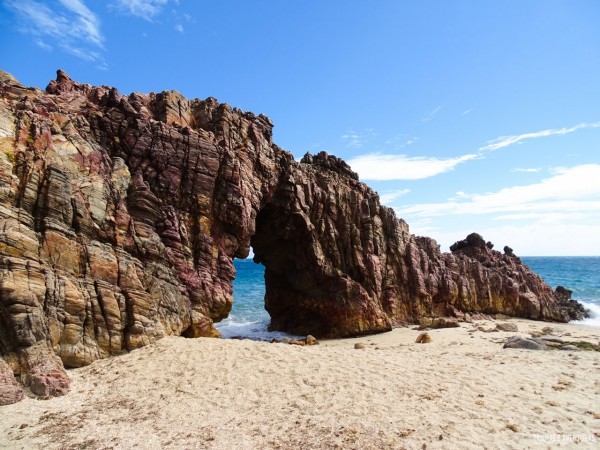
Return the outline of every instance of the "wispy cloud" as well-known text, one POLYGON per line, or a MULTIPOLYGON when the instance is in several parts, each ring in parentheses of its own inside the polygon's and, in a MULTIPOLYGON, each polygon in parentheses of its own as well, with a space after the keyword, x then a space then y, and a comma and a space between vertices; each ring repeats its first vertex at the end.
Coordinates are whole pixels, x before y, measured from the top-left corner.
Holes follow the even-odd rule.
POLYGON ((533 184, 509 187, 493 193, 479 194, 466 194, 461 192, 459 196, 442 203, 429 203, 410 206, 396 210, 402 216, 430 217, 444 215, 478 215, 494 213, 509 213, 516 214, 581 212, 600 211, 600 183, 596 180, 600 179, 600 164, 587 164, 557 170, 554 176, 533 184))
POLYGON ((175 30, 181 33, 184 33, 184 27, 180 24, 176 24, 175 26, 175 30))
MULTIPOLYGON (((357 156, 347 161, 363 180, 414 180, 432 177, 452 170, 458 165, 469 160, 486 158, 486 152, 490 150, 498 150, 530 139, 568 134, 584 128, 600 128, 600 122, 578 124, 569 128, 551 129, 518 135, 501 137, 488 142, 486 146, 480 147, 477 152, 453 158, 421 157, 412 157, 402 154, 381 153, 375 152, 357 156)), ((368 137, 377 135, 371 129, 366 132, 360 132, 351 131, 343 135, 342 139, 347 142, 346 146, 352 148, 363 148, 368 142, 368 137)), ((416 137, 406 139, 406 135, 400 134, 384 142, 388 150, 399 149, 414 143, 419 139, 416 137)), ((514 168, 512 172, 539 173, 542 168, 514 168)), ((439 106, 431 112, 433 114, 443 107, 439 106)))
POLYGON ((384 143, 387 149, 398 149, 403 148, 407 146, 415 144, 419 138, 415 136, 410 137, 404 134, 399 134, 387 140, 384 143))
POLYGON ((59 0, 60 3, 68 10, 75 15, 75 25, 77 33, 82 33, 85 39, 101 47, 102 47, 104 39, 100 31, 100 22, 96 15, 92 13, 82 0, 59 0))
POLYGON ((348 163, 359 175, 364 180, 414 180, 427 178, 453 170, 459 164, 478 157, 477 155, 473 154, 464 155, 456 158, 412 157, 405 155, 383 154, 375 153, 358 156, 349 160, 348 163))
POLYGON ((377 136, 377 134, 373 128, 369 128, 363 131, 356 131, 352 130, 347 132, 340 137, 346 143, 346 147, 353 148, 361 148, 367 144, 370 138, 377 136))
POLYGON ((342 140, 346 141, 346 146, 349 147, 359 148, 362 147, 363 143, 360 135, 354 131, 350 131, 341 136, 342 140))
MULTIPOLYGON (((138 17, 148 21, 152 21, 154 17, 161 13, 164 7, 168 4, 170 0, 117 0, 111 4, 117 11, 121 13, 138 17)), ((176 0, 174 3, 178 3, 176 0)))
POLYGON ((40 39, 35 39, 35 44, 42 49, 48 51, 52 51, 53 47, 42 40, 40 39))
POLYGON ((501 149, 513 145, 522 143, 527 140, 543 137, 546 137, 556 135, 564 135, 586 128, 595 128, 600 127, 600 122, 595 122, 593 123, 584 123, 578 124, 569 128, 565 127, 557 129, 549 129, 541 131, 508 136, 502 136, 490 141, 484 146, 479 149, 481 151, 491 151, 501 149))
POLYGON ((430 111, 426 112, 423 117, 421 121, 423 122, 427 122, 432 120, 437 113, 443 108, 443 105, 439 105, 430 111))
POLYGON ((51 50, 56 46, 62 50, 84 60, 92 62, 102 62, 101 52, 104 48, 104 37, 101 31, 100 20, 86 5, 83 0, 57 0, 51 10, 46 4, 31 0, 4 0, 4 5, 9 9, 15 12, 17 17, 17 26, 20 32, 33 36, 35 44, 46 50, 51 50))
POLYGON ((411 189, 402 189, 400 190, 386 191, 382 195, 380 192, 380 202, 385 205, 389 206, 397 199, 409 193, 411 189))
POLYGON ((475 110, 475 108, 471 108, 466 110, 460 115, 465 116, 469 114, 475 110))
POLYGON ((541 171, 541 168, 537 167, 539 168, 516 168, 512 169, 512 172, 534 173, 537 173, 541 171))

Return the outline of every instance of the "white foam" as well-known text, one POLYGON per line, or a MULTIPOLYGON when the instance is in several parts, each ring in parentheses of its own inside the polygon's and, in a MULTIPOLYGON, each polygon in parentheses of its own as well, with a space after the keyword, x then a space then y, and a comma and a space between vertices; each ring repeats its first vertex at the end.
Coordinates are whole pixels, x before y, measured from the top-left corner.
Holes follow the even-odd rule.
POLYGON ((592 303, 581 301, 580 302, 583 306, 590 311, 590 318, 585 319, 578 321, 573 321, 572 323, 596 327, 600 327, 600 304, 592 303))
POLYGON ((274 339, 297 339, 302 337, 276 331, 271 332, 267 330, 271 319, 269 319, 258 321, 236 321, 231 317, 215 325, 220 332, 223 338, 227 339, 236 338, 242 338, 260 341, 271 341, 274 339))

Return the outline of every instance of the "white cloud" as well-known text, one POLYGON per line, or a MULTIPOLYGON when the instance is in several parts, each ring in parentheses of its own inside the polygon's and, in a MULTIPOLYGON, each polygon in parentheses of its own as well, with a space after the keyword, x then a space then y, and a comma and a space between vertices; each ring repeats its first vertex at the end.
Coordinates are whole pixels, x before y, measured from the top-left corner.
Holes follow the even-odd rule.
POLYGON ((17 26, 21 32, 33 35, 35 44, 46 50, 50 50, 54 44, 64 51, 87 61, 94 61, 99 62, 103 59, 99 50, 103 50, 104 37, 100 29, 100 20, 85 4, 82 0, 59 0, 52 10, 45 4, 31 0, 5 0, 3 4, 17 14, 17 26))
POLYGON ((517 255, 563 256, 570 255, 600 255, 600 182, 600 164, 586 164, 567 168, 554 168, 553 175, 541 181, 527 185, 508 187, 495 192, 483 194, 469 194, 459 191, 448 202, 421 204, 395 209, 398 215, 408 221, 412 233, 433 237, 446 252, 450 245, 475 231, 495 244, 497 249, 501 249, 506 245, 512 247, 517 255))
POLYGON ((533 221, 529 223, 515 223, 498 226, 479 226, 475 228, 469 226, 452 229, 445 227, 436 228, 428 226, 419 227, 411 223, 411 232, 420 235, 430 236, 436 240, 441 246, 442 251, 449 251, 449 246, 455 242, 464 238, 470 233, 475 231, 494 244, 494 249, 501 251, 505 245, 512 247, 518 256, 598 256, 600 249, 600 232, 597 224, 558 221, 551 224, 545 221, 533 221))
POLYGON ((406 155, 382 154, 377 153, 358 156, 349 160, 348 163, 359 175, 362 180, 414 180, 427 178, 453 170, 458 165, 466 161, 477 158, 477 155, 471 154, 465 155, 455 158, 449 158, 445 159, 433 157, 410 157, 406 155))
POLYGON ((516 254, 522 256, 567 256, 582 255, 597 256, 600 249, 600 232, 598 224, 565 222, 561 221, 550 223, 546 221, 536 221, 528 224, 508 225, 484 229, 485 237, 495 243, 498 250, 507 245, 514 249, 516 254))
POLYGON ((519 144, 526 140, 557 135, 565 135, 584 128, 595 128, 600 127, 600 122, 593 123, 582 123, 569 128, 564 127, 559 129, 549 129, 541 131, 509 136, 502 136, 493 140, 488 141, 487 145, 483 146, 478 150, 485 151, 491 151, 501 149, 515 144, 519 144))
POLYGON ((513 171, 512 172, 534 173, 537 173, 541 171, 541 168, 516 168, 511 170, 513 171))
POLYGON ((475 108, 471 108, 466 110, 460 115, 465 116, 469 114, 475 110, 475 108))
POLYGON ((450 198, 449 200, 455 201, 456 200, 462 199, 469 198, 469 195, 462 191, 457 191, 455 194, 455 196, 450 198))
POLYGON ((176 24, 175 26, 175 30, 181 33, 185 32, 184 31, 184 29, 182 25, 180 24, 176 24))
POLYGON ((582 220, 586 219, 586 214, 579 212, 571 212, 567 210, 562 212, 526 212, 500 215, 493 218, 494 221, 512 221, 535 220, 543 220, 547 222, 552 222, 557 223, 561 222, 582 220))
POLYGON ((118 12, 125 14, 134 16, 150 21, 156 16, 161 13, 163 9, 170 0, 117 0, 110 6, 114 6, 118 12))
POLYGON ((390 206, 390 204, 394 202, 397 199, 409 193, 411 189, 400 189, 402 190, 386 191, 384 194, 380 193, 380 202, 385 205, 390 206))
POLYGON ((414 205, 396 211, 401 216, 423 216, 427 217, 445 215, 476 215, 506 212, 548 213, 565 212, 581 212, 586 213, 600 211, 600 164, 588 164, 558 169, 555 175, 538 183, 528 185, 508 187, 494 193, 478 194, 471 195, 462 193, 461 198, 455 198, 443 203, 433 203, 414 205))
POLYGON ((88 40, 101 48, 104 38, 100 31, 100 21, 87 7, 82 0, 59 0, 62 5, 76 15, 76 21, 75 25, 78 33, 82 32, 83 36, 88 40))

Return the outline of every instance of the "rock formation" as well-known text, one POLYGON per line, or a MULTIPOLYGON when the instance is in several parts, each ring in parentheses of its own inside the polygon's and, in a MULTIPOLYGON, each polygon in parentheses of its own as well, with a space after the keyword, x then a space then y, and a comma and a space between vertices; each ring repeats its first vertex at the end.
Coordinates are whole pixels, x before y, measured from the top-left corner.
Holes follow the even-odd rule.
POLYGON ((590 311, 584 307, 581 303, 571 298, 572 291, 562 286, 557 286, 554 292, 555 296, 558 300, 558 304, 561 309, 565 312, 570 320, 582 320, 586 318, 590 317, 590 311))
POLYGON ((166 335, 219 336, 212 324, 227 317, 232 305, 233 258, 247 258, 251 244, 257 261, 265 265, 266 307, 271 316, 273 329, 318 336, 347 336, 379 332, 426 317, 461 316, 466 312, 500 313, 536 319, 568 321, 552 290, 511 252, 500 254, 475 233, 454 246, 452 253, 441 253, 435 240, 411 235, 407 224, 379 202, 379 198, 342 160, 326 154, 307 155, 299 162, 272 142, 272 120, 219 103, 215 99, 189 100, 177 92, 121 95, 116 89, 79 84, 60 71, 45 91, 24 87, 8 74, 0 72, 0 353, 0 402, 17 401, 22 394, 12 374, 39 396, 61 395, 68 391, 69 379, 63 367, 76 367, 154 342, 166 335))

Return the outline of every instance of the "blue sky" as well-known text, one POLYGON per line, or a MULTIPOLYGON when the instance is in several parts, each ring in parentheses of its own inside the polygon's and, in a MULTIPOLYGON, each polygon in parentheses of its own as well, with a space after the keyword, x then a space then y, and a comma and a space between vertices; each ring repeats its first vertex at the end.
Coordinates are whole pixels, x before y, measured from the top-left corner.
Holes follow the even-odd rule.
POLYGON ((305 0, 301 1, 265 0, 202 1, 198 0, 0 0, 0 66, 25 84, 44 88, 59 67, 82 83, 115 86, 123 93, 177 89, 189 98, 215 97, 220 101, 273 118, 275 142, 298 157, 324 150, 346 159, 365 182, 378 191, 382 200, 409 223, 413 233, 435 237, 443 249, 475 230, 500 248, 509 244, 518 255, 600 255, 600 2, 594 0, 408 1, 305 0))

